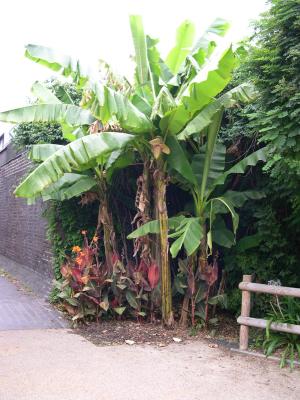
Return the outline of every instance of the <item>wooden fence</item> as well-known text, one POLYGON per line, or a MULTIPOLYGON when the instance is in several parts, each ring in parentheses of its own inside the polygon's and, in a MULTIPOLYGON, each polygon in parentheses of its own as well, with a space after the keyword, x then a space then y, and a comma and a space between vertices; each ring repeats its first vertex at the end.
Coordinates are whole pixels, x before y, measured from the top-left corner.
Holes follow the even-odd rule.
MULTIPOLYGON (((249 342, 249 327, 266 328, 268 323, 268 321, 264 319, 250 318, 251 300, 251 292, 261 293, 265 293, 280 296, 287 296, 300 298, 300 289, 298 288, 284 287, 280 286, 252 283, 252 275, 243 275, 243 281, 239 285, 239 289, 242 290, 242 299, 241 314, 236 321, 240 324, 240 342, 239 347, 241 351, 247 351, 249 342)), ((276 331, 291 333, 300 335, 300 325, 281 323, 274 323, 276 322, 270 324, 270 329, 276 331)))

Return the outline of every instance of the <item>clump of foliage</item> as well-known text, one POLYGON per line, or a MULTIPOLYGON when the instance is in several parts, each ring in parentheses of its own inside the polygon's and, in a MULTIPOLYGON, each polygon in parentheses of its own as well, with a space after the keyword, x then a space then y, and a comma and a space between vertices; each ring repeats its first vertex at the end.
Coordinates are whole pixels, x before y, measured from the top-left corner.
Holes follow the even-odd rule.
POLYGON ((282 323, 300 325, 300 300, 289 297, 280 301, 276 295, 270 303, 271 309, 268 314, 268 324, 266 330, 265 337, 262 346, 266 355, 270 357, 274 352, 279 351, 281 352, 280 368, 284 367, 289 360, 291 369, 294 369, 294 362, 297 358, 300 362, 300 336, 295 334, 271 331, 270 326, 271 322, 282 323))
MULTIPOLYGON (((40 84, 33 86, 39 102, 27 107, 0 113, 0 120, 15 122, 55 122, 60 124, 66 144, 37 144, 32 147, 28 157, 39 165, 16 189, 15 194, 32 202, 39 198, 44 200, 63 201, 78 197, 87 202, 97 202, 98 214, 95 220, 95 236, 102 239, 103 255, 95 251, 90 258, 90 242, 85 242, 84 253, 88 252, 88 263, 81 272, 90 279, 88 273, 94 265, 102 267, 110 280, 118 259, 125 267, 126 279, 132 279, 132 273, 142 273, 144 279, 157 266, 159 278, 160 302, 163 323, 170 328, 174 323, 172 284, 178 285, 175 294, 183 294, 181 320, 184 325, 189 317, 194 325, 198 316, 208 324, 211 299, 220 280, 219 249, 233 246, 239 222, 238 211, 248 199, 262 199, 263 194, 253 190, 234 190, 233 180, 261 161, 265 161, 265 151, 260 147, 232 162, 230 153, 218 139, 224 110, 253 100, 257 95, 252 85, 246 82, 226 90, 239 60, 239 54, 230 47, 219 57, 214 55, 217 42, 227 31, 229 24, 218 18, 198 40, 194 40, 195 26, 187 20, 178 28, 175 45, 164 61, 159 54, 155 40, 145 35, 140 16, 130 16, 130 22, 135 51, 136 71, 134 82, 130 84, 123 78, 120 83, 109 73, 109 79, 102 81, 90 76, 79 61, 57 54, 53 50, 35 45, 26 46, 26 56, 33 61, 72 78, 77 89, 82 91, 82 98, 78 106, 67 96, 63 96, 40 84), (116 212, 115 204, 123 187, 115 184, 120 172, 129 167, 130 172, 137 163, 142 169, 137 179, 135 198, 135 211, 130 228, 116 212), (185 201, 176 212, 169 204, 170 182, 185 192, 185 201), (127 239, 133 239, 133 245, 127 247, 127 239), (184 260, 179 268, 179 257, 184 260)), ((70 259, 68 266, 69 288, 74 284, 74 279, 83 279, 78 275, 79 259, 70 259)), ((139 286, 135 293, 135 301, 140 298, 140 291, 144 288, 139 286)), ((223 298, 220 290, 214 303, 223 298)), ((79 298, 85 299, 87 295, 77 292, 79 298)), ((135 308, 127 296, 125 296, 130 306, 135 308)), ((128 213, 128 206, 122 209, 128 213)))
POLYGON ((97 236, 93 236, 90 242, 87 237, 87 231, 84 230, 80 232, 83 236, 83 244, 82 248, 77 245, 72 247, 72 251, 73 255, 67 257, 61 267, 62 280, 56 281, 55 286, 58 291, 58 297, 63 300, 63 306, 72 317, 73 322, 85 321, 92 317, 97 321, 101 318, 110 316, 120 316, 124 314, 128 314, 138 319, 150 315, 151 320, 154 321, 154 304, 159 297, 157 289, 157 285, 159 281, 159 271, 156 263, 152 263, 149 267, 141 262, 138 266, 132 264, 125 266, 119 258, 117 254, 114 254, 112 266, 104 262, 99 262, 99 243, 103 240, 97 236))

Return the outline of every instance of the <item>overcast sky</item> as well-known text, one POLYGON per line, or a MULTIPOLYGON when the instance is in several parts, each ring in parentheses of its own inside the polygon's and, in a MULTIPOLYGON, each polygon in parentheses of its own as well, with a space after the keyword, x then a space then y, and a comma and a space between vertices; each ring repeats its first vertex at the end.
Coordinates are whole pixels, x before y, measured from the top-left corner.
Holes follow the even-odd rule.
POLYGON ((99 58, 107 59, 121 73, 129 75, 132 67, 128 56, 133 53, 129 27, 128 14, 142 14, 146 32, 153 37, 159 37, 161 41, 160 48, 163 56, 174 43, 175 30, 184 19, 189 19, 194 22, 199 33, 213 20, 218 16, 227 19, 231 22, 232 30, 227 40, 237 42, 249 33, 249 22, 254 19, 266 8, 265 0, 23 0, 2 0, 0 8, 1 13, 0 26, 1 60, 0 65, 0 111, 24 105, 30 95, 31 84, 36 80, 48 79, 54 73, 24 58, 24 46, 28 43, 40 44, 56 48, 61 52, 80 58, 87 63, 96 65, 99 58))

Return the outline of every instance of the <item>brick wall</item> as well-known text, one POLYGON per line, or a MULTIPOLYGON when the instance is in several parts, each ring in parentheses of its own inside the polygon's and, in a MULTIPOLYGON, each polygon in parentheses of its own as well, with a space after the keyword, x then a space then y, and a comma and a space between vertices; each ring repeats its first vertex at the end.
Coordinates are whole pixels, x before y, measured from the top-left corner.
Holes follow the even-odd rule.
POLYGON ((31 164, 27 158, 25 152, 21 154, 14 154, 11 159, 0 166, 0 254, 1 254, 19 263, 27 266, 47 276, 52 276, 51 257, 51 250, 50 245, 46 239, 46 222, 41 215, 43 211, 43 204, 39 201, 32 205, 27 205, 26 200, 13 197, 13 191, 18 183, 29 169, 31 164))

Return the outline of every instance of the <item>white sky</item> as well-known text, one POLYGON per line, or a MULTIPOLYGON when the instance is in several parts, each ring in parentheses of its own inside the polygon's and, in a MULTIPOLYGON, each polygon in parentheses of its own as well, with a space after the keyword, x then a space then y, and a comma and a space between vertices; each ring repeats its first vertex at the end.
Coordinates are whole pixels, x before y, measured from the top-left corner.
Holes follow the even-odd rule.
POLYGON ((46 79, 54 75, 51 71, 24 58, 24 46, 29 43, 39 44, 55 48, 61 52, 72 55, 81 59, 88 64, 96 65, 99 58, 106 59, 119 73, 128 74, 131 70, 131 64, 128 56, 133 53, 129 25, 128 14, 139 14, 143 16, 145 31, 152 37, 157 37, 161 39, 160 49, 163 55, 173 46, 176 28, 185 19, 189 19, 194 22, 199 33, 203 30, 217 17, 222 17, 231 21, 232 30, 228 38, 235 43, 249 33, 249 23, 251 19, 255 19, 266 7, 264 0, 120 0, 2 0, 0 4, 0 42, 1 50, 0 73, 0 111, 25 105, 30 92, 30 87, 34 81, 46 79))

